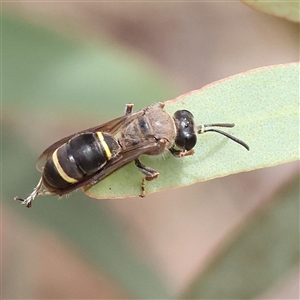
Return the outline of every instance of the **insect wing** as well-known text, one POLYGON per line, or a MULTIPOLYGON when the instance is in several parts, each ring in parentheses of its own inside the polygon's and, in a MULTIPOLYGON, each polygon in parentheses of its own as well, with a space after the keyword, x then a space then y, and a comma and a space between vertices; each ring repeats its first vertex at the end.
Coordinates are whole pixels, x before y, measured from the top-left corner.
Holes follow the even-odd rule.
POLYGON ((153 142, 151 143, 146 144, 143 146, 135 146, 127 149, 121 152, 120 159, 117 161, 108 162, 102 170, 94 175, 92 181, 83 185, 84 187, 84 191, 88 190, 90 188, 113 173, 141 156, 147 152, 150 152, 154 147, 154 150, 157 146, 157 142, 153 142))
POLYGON ((69 141, 72 138, 77 135, 88 132, 95 132, 100 131, 108 133, 115 134, 120 128, 128 118, 128 116, 123 116, 118 118, 117 118, 100 125, 84 130, 68 136, 56 142, 47 148, 40 156, 37 161, 36 166, 37 170, 41 172, 43 172, 43 168, 46 162, 52 155, 54 151, 62 145, 69 141))
POLYGON ((149 151, 154 147, 156 147, 156 143, 152 143, 142 146, 135 146, 127 149, 121 152, 119 156, 114 159, 110 160, 100 171, 88 177, 83 180, 64 189, 60 191, 59 195, 64 195, 69 193, 79 188, 83 187, 85 192, 87 190, 97 183, 123 167, 136 159, 141 155, 149 151))
POLYGON ((129 122, 134 119, 144 114, 144 110, 141 110, 134 113, 116 118, 100 125, 84 130, 68 136, 56 142, 47 148, 40 156, 37 161, 36 166, 36 167, 39 172, 43 172, 43 169, 46 162, 52 155, 55 150, 59 147, 67 142, 72 138, 77 135, 88 132, 97 132, 99 131, 109 133, 113 135, 114 135, 119 131, 121 127, 125 122, 129 122))

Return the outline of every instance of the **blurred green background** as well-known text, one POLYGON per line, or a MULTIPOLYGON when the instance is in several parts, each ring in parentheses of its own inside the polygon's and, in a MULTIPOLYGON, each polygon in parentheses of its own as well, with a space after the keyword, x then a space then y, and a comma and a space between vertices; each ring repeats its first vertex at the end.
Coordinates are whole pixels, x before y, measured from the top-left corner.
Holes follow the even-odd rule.
MULTIPOLYGON (((47 146, 64 136, 104 122, 123 113, 125 104, 131 102, 139 109, 147 105, 167 100, 216 80, 256 67, 298 60, 298 28, 296 24, 253 11, 239 3, 76 3, 66 2, 2 3, 2 176, 1 180, 2 214, 2 297, 11 299, 62 298, 92 299, 143 298, 160 299, 174 297, 182 292, 196 273, 204 267, 208 255, 232 228, 236 227, 249 211, 275 193, 279 187, 290 181, 298 171, 297 163, 232 176, 176 190, 150 195, 143 199, 138 198, 101 201, 89 198, 79 191, 58 201, 56 197, 42 197, 33 203, 32 209, 27 209, 12 200, 14 196, 27 196, 41 176, 35 169, 35 160, 47 146)), ((295 277, 292 273, 271 291, 271 298, 281 295, 293 297, 296 290, 295 277)))

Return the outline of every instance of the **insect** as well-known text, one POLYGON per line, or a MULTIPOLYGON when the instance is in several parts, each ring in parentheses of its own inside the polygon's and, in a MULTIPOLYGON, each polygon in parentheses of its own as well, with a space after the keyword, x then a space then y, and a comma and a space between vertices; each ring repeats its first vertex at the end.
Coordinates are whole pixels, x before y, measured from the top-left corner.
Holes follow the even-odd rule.
POLYGON ((165 111, 163 102, 156 105, 148 107, 133 113, 133 104, 127 104, 125 108, 125 115, 98 126, 88 129, 66 137, 56 142, 50 146, 42 153, 37 162, 37 168, 42 174, 41 178, 31 194, 26 198, 15 197, 14 200, 18 200, 27 207, 31 207, 32 201, 39 195, 65 195, 81 187, 86 190, 119 169, 133 161, 137 167, 145 176, 142 180, 140 197, 145 197, 145 181, 150 181, 158 177, 159 173, 155 170, 143 164, 138 157, 142 155, 159 155, 168 149, 174 157, 178 158, 194 154, 193 149, 197 141, 197 134, 213 131, 223 135, 249 150, 249 146, 234 136, 213 127, 234 127, 232 123, 217 123, 195 126, 193 114, 186 110, 179 110, 172 116, 165 111))

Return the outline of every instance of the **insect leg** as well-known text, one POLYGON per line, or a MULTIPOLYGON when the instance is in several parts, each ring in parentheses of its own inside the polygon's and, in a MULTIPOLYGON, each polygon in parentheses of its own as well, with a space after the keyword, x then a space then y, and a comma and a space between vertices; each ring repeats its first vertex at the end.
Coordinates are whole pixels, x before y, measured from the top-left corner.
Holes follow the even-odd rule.
POLYGON ((141 163, 139 159, 135 159, 135 164, 138 169, 147 177, 144 178, 148 181, 150 181, 156 178, 159 174, 158 172, 151 168, 146 166, 145 165, 141 163))
POLYGON ((193 149, 186 151, 184 151, 178 150, 173 147, 169 149, 169 150, 174 157, 179 158, 186 156, 192 155, 194 154, 194 150, 193 149))
POLYGON ((139 170, 140 171, 146 176, 142 180, 141 189, 141 193, 140 197, 145 197, 145 181, 150 181, 157 178, 159 174, 158 172, 151 168, 146 166, 145 165, 141 163, 139 159, 135 159, 135 164, 139 170))
POLYGON ((52 195, 54 194, 50 192, 44 189, 43 190, 42 181, 42 177, 41 177, 37 185, 33 190, 31 194, 25 199, 18 197, 18 196, 13 199, 16 200, 21 201, 21 204, 27 206, 25 207, 30 208, 32 204, 31 202, 38 196, 41 195, 52 195))
POLYGON ((128 115, 132 113, 132 110, 134 105, 132 104, 126 104, 125 109, 125 115, 128 115))
POLYGON ((158 102, 155 106, 159 107, 159 108, 163 109, 165 105, 166 104, 162 102, 158 102))

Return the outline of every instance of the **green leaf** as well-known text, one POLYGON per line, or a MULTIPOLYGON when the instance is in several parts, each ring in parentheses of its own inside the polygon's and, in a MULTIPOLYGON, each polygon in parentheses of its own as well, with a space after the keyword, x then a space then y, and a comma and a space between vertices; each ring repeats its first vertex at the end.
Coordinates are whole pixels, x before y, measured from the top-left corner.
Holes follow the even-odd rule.
POLYGON ((299 176, 291 184, 283 189, 273 197, 255 209, 239 227, 238 231, 232 232, 230 236, 218 247, 203 271, 195 277, 193 281, 183 294, 181 299, 254 299, 264 292, 290 271, 299 265, 299 176))
MULTIPOLYGON (((161 173, 157 179, 146 183, 146 193, 156 192, 171 187, 178 187, 235 173, 273 166, 299 159, 299 63, 291 63, 290 64, 265 67, 249 71, 214 83, 181 96, 173 100, 167 101, 165 109, 171 114, 180 109, 189 109, 193 114, 197 124, 222 122, 235 123, 235 127, 226 131, 244 141, 251 147, 249 152, 239 145, 216 133, 207 133, 199 136, 194 155, 178 159, 167 154, 163 160, 156 157, 142 157, 143 163, 161 173)), ((132 163, 113 174, 90 189, 86 192, 89 196, 101 199, 133 196, 140 195, 142 175, 132 163)))
POLYGON ((260 1, 246 0, 242 0, 246 5, 256 10, 264 12, 269 14, 272 15, 284 18, 291 21, 298 22, 300 21, 300 2, 298 1, 260 1))

